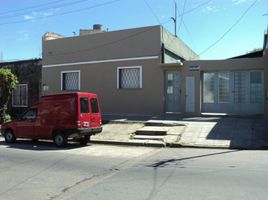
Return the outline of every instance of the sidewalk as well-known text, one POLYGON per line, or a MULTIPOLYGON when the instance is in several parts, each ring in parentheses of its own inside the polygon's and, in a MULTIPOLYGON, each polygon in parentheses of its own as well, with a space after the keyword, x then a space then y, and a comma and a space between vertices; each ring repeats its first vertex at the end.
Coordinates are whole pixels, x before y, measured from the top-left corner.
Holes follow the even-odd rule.
POLYGON ((168 141, 167 139, 161 143, 153 141, 139 141, 131 139, 131 137, 136 130, 144 126, 148 119, 144 117, 141 121, 124 119, 113 119, 108 123, 103 125, 103 132, 95 136, 92 136, 91 141, 94 143, 119 144, 130 145, 161 146, 180 147, 200 147, 209 148, 254 149, 268 149, 268 120, 252 118, 216 117, 195 117, 193 118, 185 118, 178 120, 148 120, 152 122, 171 123, 179 125, 183 124, 186 126, 173 126, 169 131, 168 136, 172 135, 172 139, 168 141))

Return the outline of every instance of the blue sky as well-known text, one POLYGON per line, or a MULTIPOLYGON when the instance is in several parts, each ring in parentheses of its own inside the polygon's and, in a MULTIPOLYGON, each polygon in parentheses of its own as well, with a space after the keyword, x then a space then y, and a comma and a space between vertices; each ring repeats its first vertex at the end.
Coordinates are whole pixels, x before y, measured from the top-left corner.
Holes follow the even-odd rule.
MULTIPOLYGON (((84 29, 91 28, 94 23, 103 24, 109 31, 139 27, 161 24, 172 33, 174 32, 173 23, 170 19, 174 14, 174 0, 7 0, 0 0, 0 57, 5 61, 27 59, 40 57, 42 52, 41 41, 42 36, 46 31, 55 32, 67 36, 72 36, 74 32, 78 33, 80 28, 84 29)), ((268 0, 176 0, 178 9, 177 31, 180 38, 199 55, 201 59, 222 59, 243 54, 255 48, 261 48, 263 44, 263 35, 268 23, 268 15, 264 16, 268 11, 268 0)))

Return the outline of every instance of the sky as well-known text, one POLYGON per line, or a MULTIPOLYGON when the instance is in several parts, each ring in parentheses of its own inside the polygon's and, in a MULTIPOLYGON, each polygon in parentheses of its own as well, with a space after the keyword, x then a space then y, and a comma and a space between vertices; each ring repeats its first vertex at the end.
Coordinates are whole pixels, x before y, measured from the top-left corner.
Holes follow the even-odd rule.
POLYGON ((22 60, 26 59, 39 58, 42 56, 42 37, 45 32, 55 32, 67 37, 79 33, 79 29, 87 29, 92 28, 93 24, 102 24, 109 31, 156 25, 163 25, 169 32, 174 33, 174 21, 170 18, 175 16, 175 1, 177 5, 177 36, 204 60, 224 59, 244 54, 254 49, 263 47, 263 36, 268 24, 268 0, 0 0, 0 60, 5 61, 22 60))

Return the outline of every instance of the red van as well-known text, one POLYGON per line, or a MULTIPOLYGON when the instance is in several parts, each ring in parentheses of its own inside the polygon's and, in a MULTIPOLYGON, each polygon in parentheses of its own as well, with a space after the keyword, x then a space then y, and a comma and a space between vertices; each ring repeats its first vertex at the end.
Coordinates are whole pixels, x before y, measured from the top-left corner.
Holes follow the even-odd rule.
POLYGON ((68 139, 72 138, 80 142, 81 145, 86 145, 89 141, 91 135, 102 132, 100 107, 98 103, 98 99, 96 94, 90 93, 74 92, 76 93, 65 93, 42 96, 40 102, 29 109, 20 119, 2 124, 1 131, 7 143, 14 143, 17 138, 30 138, 34 140, 43 139, 53 139, 57 147, 64 147, 67 143, 68 139))

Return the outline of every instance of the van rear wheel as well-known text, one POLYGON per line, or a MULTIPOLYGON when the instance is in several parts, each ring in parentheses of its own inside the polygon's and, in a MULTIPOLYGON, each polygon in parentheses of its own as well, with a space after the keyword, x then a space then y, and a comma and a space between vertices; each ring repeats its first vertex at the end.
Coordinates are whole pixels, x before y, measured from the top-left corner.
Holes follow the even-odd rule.
POLYGON ((90 136, 87 135, 83 136, 82 139, 81 137, 79 141, 81 146, 82 144, 83 146, 87 144, 89 142, 90 138, 90 136))
POLYGON ((54 135, 53 139, 56 146, 59 147, 65 147, 67 144, 67 137, 61 132, 56 132, 54 135))

